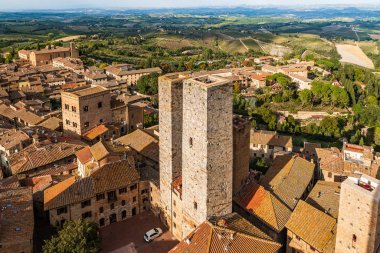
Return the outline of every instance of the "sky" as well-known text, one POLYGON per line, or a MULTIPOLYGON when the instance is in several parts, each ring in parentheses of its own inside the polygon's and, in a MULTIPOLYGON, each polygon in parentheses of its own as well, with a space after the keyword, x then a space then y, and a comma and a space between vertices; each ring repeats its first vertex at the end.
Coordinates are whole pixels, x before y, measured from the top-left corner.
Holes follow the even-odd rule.
POLYGON ((362 5, 375 4, 380 5, 380 0, 317 0, 319 1, 311 0, 0 0, 0 10, 16 10, 39 9, 57 9, 80 8, 115 8, 119 7, 128 8, 156 8, 189 7, 214 6, 229 6, 246 5, 255 6, 270 5, 279 6, 290 5, 295 6, 320 4, 349 5, 362 5))

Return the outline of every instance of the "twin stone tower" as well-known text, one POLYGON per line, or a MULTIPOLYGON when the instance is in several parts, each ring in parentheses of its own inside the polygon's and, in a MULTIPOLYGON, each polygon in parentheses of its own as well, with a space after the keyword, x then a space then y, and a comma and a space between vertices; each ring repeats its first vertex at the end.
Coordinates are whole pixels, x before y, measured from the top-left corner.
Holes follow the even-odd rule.
POLYGON ((179 237, 185 237, 197 226, 211 216, 225 215, 232 212, 233 178, 233 159, 232 86, 229 81, 219 77, 209 75, 196 77, 191 77, 185 74, 169 74, 159 78, 159 89, 160 111, 159 119, 160 135, 160 181, 161 203, 168 224, 172 223, 173 217, 173 202, 172 182, 182 175, 182 190, 181 203, 174 203, 181 206, 181 222, 176 226, 181 232, 179 237))

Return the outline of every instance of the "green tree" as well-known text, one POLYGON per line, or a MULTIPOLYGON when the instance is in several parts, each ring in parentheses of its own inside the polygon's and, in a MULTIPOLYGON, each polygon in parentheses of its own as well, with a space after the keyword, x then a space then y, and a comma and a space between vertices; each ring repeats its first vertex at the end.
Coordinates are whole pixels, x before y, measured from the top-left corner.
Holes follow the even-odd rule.
POLYGON ((137 88, 138 92, 139 92, 146 95, 154 95, 158 93, 158 78, 159 74, 157 73, 150 73, 152 74, 145 75, 139 78, 137 82, 137 88))
POLYGON ((58 233, 58 235, 54 236, 49 240, 45 240, 45 243, 43 247, 43 252, 46 253, 95 253, 100 252, 100 239, 98 230, 98 226, 96 223, 84 221, 66 221, 63 227, 58 233))
POLYGON ((311 103, 312 102, 313 94, 311 90, 305 89, 301 91, 300 90, 299 94, 298 94, 301 101, 302 105, 306 105, 311 103))
POLYGON ((374 143, 379 146, 380 146, 380 127, 375 127, 374 132, 374 143))

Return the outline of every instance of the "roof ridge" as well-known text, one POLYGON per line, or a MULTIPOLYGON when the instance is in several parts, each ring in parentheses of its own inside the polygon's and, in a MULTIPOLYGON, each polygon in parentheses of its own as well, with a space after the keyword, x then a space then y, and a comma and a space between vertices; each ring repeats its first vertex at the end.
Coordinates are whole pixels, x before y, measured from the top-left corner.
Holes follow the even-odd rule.
POLYGON ((207 247, 208 253, 210 253, 211 243, 213 234, 213 230, 212 225, 209 221, 206 221, 210 228, 210 231, 208 240, 207 247))
POLYGON ((271 207, 274 214, 276 225, 275 229, 278 230, 279 230, 279 224, 277 214, 275 210, 274 205, 273 198, 277 198, 270 192, 269 191, 269 195, 271 202, 271 207))
POLYGON ((214 228, 224 230, 231 233, 235 233, 241 236, 247 237, 253 239, 259 240, 267 242, 270 242, 276 244, 281 245, 281 244, 277 242, 272 239, 266 239, 258 236, 252 235, 251 235, 237 231, 224 227, 215 226, 208 221, 207 222, 212 226, 212 230, 216 229, 214 228))

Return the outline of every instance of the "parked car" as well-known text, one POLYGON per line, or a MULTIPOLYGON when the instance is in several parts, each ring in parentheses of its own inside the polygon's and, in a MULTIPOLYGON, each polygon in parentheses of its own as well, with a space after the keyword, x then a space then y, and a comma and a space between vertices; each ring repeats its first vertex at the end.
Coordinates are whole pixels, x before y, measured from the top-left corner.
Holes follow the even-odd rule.
POLYGON ((153 228, 155 229, 152 229, 145 233, 144 238, 144 239, 146 242, 150 242, 154 240, 154 239, 158 237, 163 233, 162 229, 158 228, 153 228))

